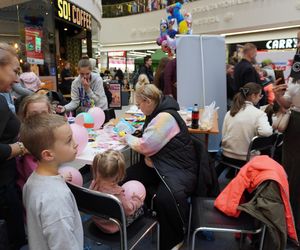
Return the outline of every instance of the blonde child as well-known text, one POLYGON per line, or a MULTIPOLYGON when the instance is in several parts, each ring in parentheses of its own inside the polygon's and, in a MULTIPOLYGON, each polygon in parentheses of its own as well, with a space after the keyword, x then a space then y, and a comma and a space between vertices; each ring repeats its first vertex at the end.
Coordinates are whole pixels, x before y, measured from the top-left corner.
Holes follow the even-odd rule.
MULTIPOLYGON (((125 194, 127 190, 121 186, 117 184, 124 179, 125 175, 125 163, 124 156, 119 151, 109 150, 101 154, 97 154, 94 159, 92 164, 93 180, 90 186, 90 189, 97 191, 114 195, 120 200, 123 206, 127 220, 127 224, 129 224, 136 218, 143 213, 142 206, 146 195, 145 190, 140 182, 136 187, 136 191, 133 191, 129 197, 125 194), (143 190, 141 192, 141 185, 143 190)), ((103 232, 108 233, 114 233, 120 230, 119 229, 116 223, 100 218, 93 218, 95 223, 103 232)), ((131 187, 131 190, 135 190, 135 187, 131 187)), ((122 186, 126 187, 126 183, 122 186)))
MULTIPOLYGON (((47 96, 38 94, 34 94, 29 96, 25 97, 21 104, 19 112, 19 117, 22 122, 29 117, 34 115, 41 114, 52 114, 53 112, 51 108, 51 105, 47 96)), ((16 158, 18 176, 17 183, 21 190, 22 190, 25 183, 34 170, 36 169, 37 165, 37 161, 34 156, 30 154, 26 154, 26 155, 16 158)), ((64 176, 66 181, 71 181, 72 177, 70 174, 64 176)))

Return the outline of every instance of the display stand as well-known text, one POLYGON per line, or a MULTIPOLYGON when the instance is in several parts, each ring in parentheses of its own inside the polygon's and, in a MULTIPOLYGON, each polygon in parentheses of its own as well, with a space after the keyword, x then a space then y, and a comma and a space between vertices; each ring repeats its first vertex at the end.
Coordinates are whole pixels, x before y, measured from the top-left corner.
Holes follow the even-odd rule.
MULTIPOLYGON (((219 120, 219 131, 221 132, 223 120, 227 110, 226 91, 226 77, 225 64, 226 60, 225 51, 225 40, 223 36, 207 35, 194 35, 184 36, 178 35, 176 41, 176 45, 177 49, 176 53, 177 61, 177 99, 180 106, 186 108, 198 104, 202 109, 206 105, 208 105, 214 101, 219 108, 218 112, 219 120)), ((221 133, 217 135, 210 135, 208 150, 212 151, 218 151, 221 139, 221 133)))
POLYGON ((112 100, 110 104, 109 103, 109 108, 118 109, 122 109, 122 90, 121 85, 118 81, 114 80, 113 80, 109 82, 109 90, 112 94, 112 100))

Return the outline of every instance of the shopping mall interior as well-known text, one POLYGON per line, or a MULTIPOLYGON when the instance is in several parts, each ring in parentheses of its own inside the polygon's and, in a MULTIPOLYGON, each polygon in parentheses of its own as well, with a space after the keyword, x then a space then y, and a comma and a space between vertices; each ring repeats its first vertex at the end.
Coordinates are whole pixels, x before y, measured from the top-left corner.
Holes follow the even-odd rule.
POLYGON ((223 250, 285 250, 300 249, 300 199, 298 194, 300 179, 300 0, 294 0, 75 0, 0 0, 0 161, 0 249, 15 250, 64 250, 137 249, 186 250, 190 249, 223 250))

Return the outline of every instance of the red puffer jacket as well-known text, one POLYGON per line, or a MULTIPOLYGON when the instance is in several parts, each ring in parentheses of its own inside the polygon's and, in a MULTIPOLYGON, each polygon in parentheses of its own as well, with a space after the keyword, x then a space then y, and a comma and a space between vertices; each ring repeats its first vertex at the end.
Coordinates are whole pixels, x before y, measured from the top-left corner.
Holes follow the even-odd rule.
POLYGON ((256 156, 252 160, 242 167, 238 174, 227 186, 220 194, 215 201, 215 207, 217 208, 229 216, 238 217, 241 212, 237 209, 239 205, 241 200, 243 200, 243 194, 246 188, 250 193, 256 189, 260 184, 267 180, 272 180, 277 182, 280 189, 282 199, 284 204, 285 210, 285 216, 287 227, 287 232, 290 238, 298 241, 294 223, 293 216, 289 201, 289 186, 286 173, 282 166, 268 156, 256 156))

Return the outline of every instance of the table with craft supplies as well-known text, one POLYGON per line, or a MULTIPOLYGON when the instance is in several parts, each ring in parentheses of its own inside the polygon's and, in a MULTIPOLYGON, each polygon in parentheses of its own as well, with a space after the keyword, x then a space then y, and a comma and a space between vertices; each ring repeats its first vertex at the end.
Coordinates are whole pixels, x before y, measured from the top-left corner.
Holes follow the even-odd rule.
MULTIPOLYGON (((127 163, 132 164, 132 153, 129 147, 126 143, 121 140, 116 129, 123 121, 124 124, 129 123, 131 127, 135 130, 141 130, 145 119, 145 117, 140 110, 129 110, 123 115, 119 118, 113 119, 104 126, 103 129, 88 132, 90 139, 86 147, 82 153, 76 157, 74 161, 68 164, 78 168, 80 168, 86 164, 91 165, 93 161, 94 156, 98 153, 102 153, 109 149, 119 150, 124 153, 125 159, 127 163)), ((205 144, 208 148, 209 135, 219 133, 218 124, 218 114, 215 110, 213 117, 210 129, 204 129, 199 126, 199 128, 195 129, 190 128, 191 121, 188 117, 184 112, 178 112, 186 122, 190 134, 203 134, 205 137, 205 144)), ((203 112, 200 108, 200 117, 203 112)))
POLYGON ((80 168, 87 164, 90 165, 92 164, 94 157, 97 153, 102 153, 110 149, 118 150, 124 153, 124 154, 126 162, 130 162, 130 159, 126 159, 129 158, 127 151, 131 148, 123 142, 119 140, 119 136, 114 132, 112 126, 106 126, 102 129, 89 132, 89 141, 87 145, 81 154, 77 155, 74 161, 67 164, 77 168, 80 168))

